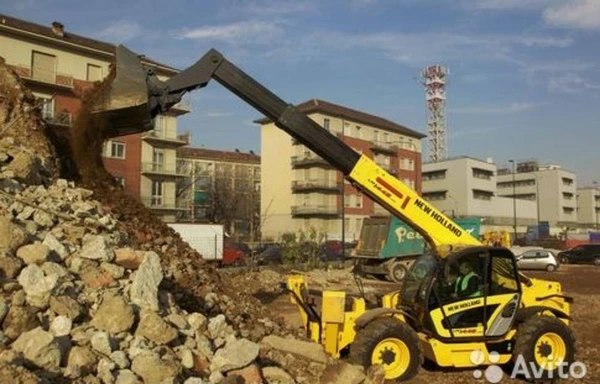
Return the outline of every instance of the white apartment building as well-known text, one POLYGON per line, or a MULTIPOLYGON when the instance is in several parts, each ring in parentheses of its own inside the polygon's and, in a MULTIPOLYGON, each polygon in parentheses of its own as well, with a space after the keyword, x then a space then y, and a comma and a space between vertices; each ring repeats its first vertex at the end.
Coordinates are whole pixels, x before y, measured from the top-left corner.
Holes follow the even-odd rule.
MULTIPOLYGON (((323 159, 281 130, 266 118, 255 121, 261 125, 261 214, 263 239, 278 239, 282 233, 314 230, 327 235, 327 239, 344 239, 348 242, 359 238, 363 218, 375 215, 387 215, 386 211, 342 179, 342 174, 323 159)), ((425 135, 383 118, 321 100, 314 99, 298 105, 298 109, 357 151, 373 159, 381 166, 409 186, 420 192, 421 156, 421 140, 425 135)))
POLYGON ((548 222, 551 227, 559 228, 570 227, 577 227, 578 218, 577 209, 577 187, 575 174, 556 165, 541 165, 536 161, 524 161, 515 164, 515 172, 513 173, 511 168, 506 167, 498 170, 497 183, 497 192, 499 196, 510 197, 515 197, 519 200, 538 202, 537 222, 548 222))
POLYGON ((519 199, 513 202, 513 199, 497 196, 496 177, 496 166, 491 159, 486 161, 468 157, 457 157, 437 162, 423 163, 422 180, 422 196, 450 217, 483 217, 482 231, 491 230, 502 230, 513 231, 514 216, 514 205, 516 201, 517 232, 525 232, 528 225, 537 224, 537 207, 535 202, 519 199))
POLYGON ((600 229, 600 189, 596 186, 592 187, 584 187, 577 190, 577 208, 578 219, 580 226, 588 228, 600 229))

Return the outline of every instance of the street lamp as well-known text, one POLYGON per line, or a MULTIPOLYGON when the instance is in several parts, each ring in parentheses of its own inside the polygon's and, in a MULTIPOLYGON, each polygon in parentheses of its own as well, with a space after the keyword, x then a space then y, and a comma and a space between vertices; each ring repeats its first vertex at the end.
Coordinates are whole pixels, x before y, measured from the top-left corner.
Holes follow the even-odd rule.
POLYGON ((513 223, 514 235, 513 244, 516 239, 517 237, 517 221, 516 200, 516 191, 515 170, 515 161, 513 160, 508 160, 510 161, 508 162, 512 164, 512 171, 513 199, 513 223))

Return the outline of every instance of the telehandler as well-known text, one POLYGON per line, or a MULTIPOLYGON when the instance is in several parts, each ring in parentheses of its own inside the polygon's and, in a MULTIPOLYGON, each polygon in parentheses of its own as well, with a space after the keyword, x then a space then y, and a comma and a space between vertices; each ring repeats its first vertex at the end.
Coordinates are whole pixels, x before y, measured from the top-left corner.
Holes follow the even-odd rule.
POLYGON ((412 264, 400 290, 368 302, 363 295, 335 291, 311 292, 302 276, 293 276, 285 283, 292 301, 298 305, 308 337, 323 346, 333 357, 348 357, 351 362, 365 366, 382 365, 387 379, 407 380, 415 376, 425 358, 443 367, 476 367, 481 365, 510 363, 519 356, 543 378, 557 377, 558 370, 574 362, 575 344, 573 333, 569 327, 571 298, 563 294, 559 283, 525 277, 518 271, 514 256, 508 248, 485 246, 412 190, 367 157, 356 152, 292 105, 285 102, 223 57, 217 50, 210 50, 198 62, 166 81, 160 81, 152 71, 142 66, 138 57, 124 46, 118 46, 116 57, 116 76, 92 111, 104 121, 105 136, 113 137, 152 130, 152 119, 177 103, 185 93, 203 87, 213 78, 269 118, 274 124, 333 165, 357 188, 411 226, 427 240, 430 249, 412 264))

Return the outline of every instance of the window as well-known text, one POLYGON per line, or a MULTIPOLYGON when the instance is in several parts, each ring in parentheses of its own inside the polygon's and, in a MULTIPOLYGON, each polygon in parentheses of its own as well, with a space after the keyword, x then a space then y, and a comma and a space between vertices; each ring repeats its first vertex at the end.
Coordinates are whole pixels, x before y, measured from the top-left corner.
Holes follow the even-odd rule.
POLYGON ((567 192, 563 192, 562 194, 564 199, 567 200, 572 200, 574 195, 573 193, 567 192))
POLYGON ((359 139, 363 138, 362 137, 362 130, 360 126, 356 126, 356 133, 355 137, 359 139))
POLYGON ((491 279, 490 294, 494 295, 518 292, 519 287, 515 276, 515 272, 512 260, 511 258, 498 255, 491 258, 491 279))
POLYGON ((124 159, 125 157, 125 143, 114 141, 110 141, 110 148, 109 157, 113 158, 124 159))
POLYGON ((383 141, 384 143, 388 143, 390 142, 389 139, 389 134, 386 132, 384 132, 383 135, 383 141))
POLYGON ((54 84, 56 81, 56 57, 48 54, 32 51, 32 77, 37 80, 54 84))
POLYGON ((151 205, 153 206, 158 205, 162 205, 163 203, 163 185, 162 181, 154 180, 152 182, 151 194, 152 192, 151 199, 151 205))
POLYGON ((153 151, 153 164, 152 162, 153 171, 162 171, 164 167, 165 161, 165 154, 163 149, 158 149, 154 148, 153 151))
POLYGON ((424 181, 441 179, 445 179, 446 177, 446 170, 440 170, 436 171, 422 172, 422 180, 424 181))
POLYGON ((408 159, 408 165, 407 169, 412 171, 413 169, 414 171, 414 161, 412 159, 408 159))
POLYGON ((379 143, 379 133, 381 133, 377 130, 374 130, 373 133, 373 141, 377 143, 378 141, 379 143))
POLYGON ((352 133, 350 131, 350 127, 349 123, 345 122, 343 124, 343 134, 344 136, 348 136, 352 133))
POLYGON ((362 218, 356 218, 355 221, 355 229, 358 233, 361 230, 362 226, 362 218))
POLYGON ((479 168, 472 168, 473 178, 484 179, 489 180, 493 177, 494 173, 493 171, 483 169, 479 168))
POLYGON ((164 117, 160 115, 157 115, 154 120, 154 135, 158 137, 163 137, 165 136, 166 126, 166 122, 164 117))
POLYGON ((562 179, 563 185, 570 186, 574 183, 573 179, 565 177, 562 177, 562 179))
POLYGON ((359 194, 355 195, 355 207, 360 208, 364 207, 363 206, 363 201, 362 194, 359 194))
POLYGON ((346 195, 345 193, 344 198, 344 207, 352 207, 352 200, 354 195, 346 195))
POLYGON ((54 118, 54 110, 55 112, 54 103, 54 98, 40 97, 37 99, 41 106, 42 110, 42 117, 45 119, 50 119, 54 118))
POLYGON ((87 64, 87 81, 93 82, 102 80, 102 69, 100 66, 92 64, 87 64))
POLYGON ((345 218, 344 221, 344 232, 348 232, 350 229, 350 220, 349 218, 345 218))
POLYGON ((493 192, 483 190, 473 189, 473 198, 483 200, 491 200, 494 194, 493 192))
POLYGON ((115 181, 124 188, 125 186, 125 179, 122 177, 117 176, 113 178, 115 179, 115 181))
POLYGON ((323 128, 329 131, 330 129, 330 119, 328 118, 324 118, 323 124, 323 128))
POLYGON ((570 207, 563 207, 563 213, 568 215, 573 213, 574 212, 574 208, 570 207))
POLYGON ((429 201, 441 200, 445 200, 446 198, 447 191, 435 191, 433 192, 427 192, 422 194, 423 198, 429 201))

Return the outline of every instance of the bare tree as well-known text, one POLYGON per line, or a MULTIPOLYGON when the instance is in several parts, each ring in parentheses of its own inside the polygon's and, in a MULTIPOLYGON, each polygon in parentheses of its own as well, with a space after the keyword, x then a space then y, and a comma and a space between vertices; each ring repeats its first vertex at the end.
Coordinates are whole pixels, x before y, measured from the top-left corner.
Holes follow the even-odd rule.
POLYGON ((206 218, 210 221, 216 223, 223 224, 226 231, 231 233, 233 228, 233 223, 237 216, 239 204, 238 194, 235 189, 231 178, 226 175, 215 175, 209 187, 209 202, 206 211, 206 218))

